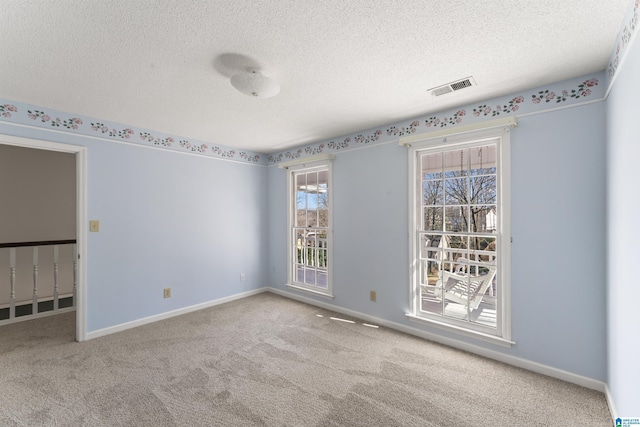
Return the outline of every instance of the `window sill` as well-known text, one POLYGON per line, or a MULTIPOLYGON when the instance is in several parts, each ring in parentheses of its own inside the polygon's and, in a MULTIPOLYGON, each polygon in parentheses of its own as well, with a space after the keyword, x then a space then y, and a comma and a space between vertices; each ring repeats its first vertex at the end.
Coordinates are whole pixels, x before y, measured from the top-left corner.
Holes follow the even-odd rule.
POLYGON ((436 328, 481 340, 487 342, 509 348, 516 344, 516 342, 496 336, 455 326, 407 313, 406 316, 411 321, 425 325, 431 326, 436 328))
POLYGON ((302 286, 296 285, 295 283, 293 284, 286 284, 285 286, 294 290, 295 290, 307 293, 312 295, 321 297, 329 300, 333 300, 334 296, 333 295, 329 293, 307 288, 302 286))

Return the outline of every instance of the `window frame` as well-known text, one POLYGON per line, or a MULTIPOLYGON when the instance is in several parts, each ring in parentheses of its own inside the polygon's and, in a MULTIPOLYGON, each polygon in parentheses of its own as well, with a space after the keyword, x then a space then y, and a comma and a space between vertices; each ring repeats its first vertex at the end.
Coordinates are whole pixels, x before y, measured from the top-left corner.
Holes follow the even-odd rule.
POLYGON ((516 343, 511 340, 511 274, 510 270, 511 258, 510 181, 510 127, 496 127, 444 137, 426 137, 421 140, 414 140, 404 144, 408 146, 409 176, 409 221, 410 285, 410 313, 406 314, 410 320, 462 335, 472 337, 503 346, 510 347, 516 343), (420 309, 420 240, 417 235, 423 231, 420 223, 422 216, 422 186, 419 165, 420 154, 430 151, 445 151, 484 145, 496 142, 497 152, 497 166, 496 183, 498 220, 496 233, 497 247, 497 269, 496 273, 499 286, 498 297, 496 303, 496 326, 495 330, 435 314, 425 315, 420 309))
POLYGON ((329 157, 328 159, 316 160, 307 159, 304 163, 300 162, 293 162, 293 164, 281 166, 287 169, 287 282, 286 286, 293 289, 329 299, 334 299, 333 290, 333 192, 332 163, 333 157, 329 157), (295 264, 297 246, 293 242, 293 229, 296 228, 296 201, 295 176, 298 174, 316 171, 327 170, 328 205, 327 248, 327 287, 326 289, 296 281, 294 275, 295 264))

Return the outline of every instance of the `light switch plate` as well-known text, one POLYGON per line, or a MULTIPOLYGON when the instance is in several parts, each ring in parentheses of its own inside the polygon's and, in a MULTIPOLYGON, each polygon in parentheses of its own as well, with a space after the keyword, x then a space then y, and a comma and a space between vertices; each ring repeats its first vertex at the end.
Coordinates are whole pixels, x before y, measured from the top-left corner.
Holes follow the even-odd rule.
POLYGON ((90 228, 90 232, 99 232, 100 230, 100 224, 99 220, 90 220, 89 222, 90 228))

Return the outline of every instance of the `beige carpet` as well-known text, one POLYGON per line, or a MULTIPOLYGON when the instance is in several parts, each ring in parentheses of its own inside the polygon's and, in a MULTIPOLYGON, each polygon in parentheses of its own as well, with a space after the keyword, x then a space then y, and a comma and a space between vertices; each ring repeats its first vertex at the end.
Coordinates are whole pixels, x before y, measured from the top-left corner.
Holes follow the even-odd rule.
POLYGON ((362 426, 611 426, 611 420, 603 394, 389 330, 331 320, 328 316, 342 316, 267 293, 82 343, 74 343, 74 313, 0 327, 0 426, 362 426))

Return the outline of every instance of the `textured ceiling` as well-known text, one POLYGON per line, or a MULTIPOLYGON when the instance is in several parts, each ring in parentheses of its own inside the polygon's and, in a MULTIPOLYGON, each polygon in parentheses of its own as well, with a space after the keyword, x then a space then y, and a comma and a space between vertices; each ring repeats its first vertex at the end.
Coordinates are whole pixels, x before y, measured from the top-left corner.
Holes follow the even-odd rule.
POLYGON ((0 0, 0 98, 26 103, 242 149, 268 153, 345 134, 590 73, 605 69, 630 0, 486 0, 464 1, 438 0, 321 0, 310 2, 295 0, 0 0), (281 84, 281 93, 272 99, 255 99, 235 91, 228 77, 247 66, 257 66, 281 84), (478 86, 435 98, 427 89, 472 75, 478 86))

